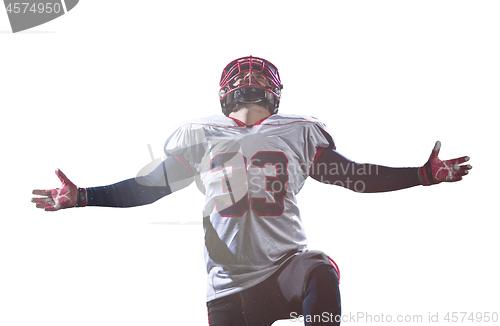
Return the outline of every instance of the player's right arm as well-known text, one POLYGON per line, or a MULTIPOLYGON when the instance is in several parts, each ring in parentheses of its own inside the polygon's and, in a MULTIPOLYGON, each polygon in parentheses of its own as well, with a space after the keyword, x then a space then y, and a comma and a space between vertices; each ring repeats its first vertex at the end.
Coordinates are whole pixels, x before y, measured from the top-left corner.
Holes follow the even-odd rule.
POLYGON ((178 160, 175 156, 169 156, 154 170, 146 176, 129 179, 107 186, 97 187, 79 188, 73 183, 57 168, 56 173, 62 183, 60 187, 55 189, 41 190, 33 190, 33 194, 39 196, 32 199, 37 208, 42 208, 48 211, 53 211, 66 208, 90 206, 121 207, 131 207, 144 205, 152 203, 163 197, 183 188, 189 185, 193 181, 193 177, 178 160))

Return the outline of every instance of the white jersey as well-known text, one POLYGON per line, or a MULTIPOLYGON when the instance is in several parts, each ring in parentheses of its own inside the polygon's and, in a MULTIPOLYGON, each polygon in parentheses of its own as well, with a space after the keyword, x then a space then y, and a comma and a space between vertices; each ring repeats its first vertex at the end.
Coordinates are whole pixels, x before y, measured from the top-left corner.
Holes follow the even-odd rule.
POLYGON ((317 156, 319 148, 334 148, 334 141, 323 124, 314 118, 290 115, 273 115, 249 128, 235 119, 222 116, 215 116, 187 123, 175 131, 165 144, 165 153, 177 157, 194 176, 198 187, 206 196, 204 211, 205 254, 208 276, 208 301, 246 289, 259 283, 275 272, 286 259, 307 249, 307 242, 295 197, 302 187, 317 156))

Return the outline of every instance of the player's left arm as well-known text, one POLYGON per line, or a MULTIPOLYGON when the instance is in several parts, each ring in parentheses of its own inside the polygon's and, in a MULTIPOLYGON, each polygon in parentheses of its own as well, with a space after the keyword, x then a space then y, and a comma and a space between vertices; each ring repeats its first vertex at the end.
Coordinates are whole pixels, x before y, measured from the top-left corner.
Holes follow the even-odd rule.
POLYGON ((449 160, 440 160, 438 156, 441 144, 438 140, 427 163, 421 167, 397 168, 384 166, 380 165, 357 163, 346 158, 336 151, 329 149, 324 150, 315 162, 310 171, 310 176, 316 180, 324 183, 342 186, 354 191, 367 193, 393 191, 420 185, 428 185, 437 184, 443 182, 453 182, 461 180, 468 172, 472 167, 469 165, 462 165, 470 159, 466 156, 449 160))

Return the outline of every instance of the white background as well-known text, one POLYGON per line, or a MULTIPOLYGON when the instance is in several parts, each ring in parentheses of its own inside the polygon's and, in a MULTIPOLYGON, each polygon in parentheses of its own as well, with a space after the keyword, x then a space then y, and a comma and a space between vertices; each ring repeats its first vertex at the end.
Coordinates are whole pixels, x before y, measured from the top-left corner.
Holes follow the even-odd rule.
MULTIPOLYGON (((2 169, 0 236, 0 325, 206 325, 205 270, 202 253, 203 235, 202 224, 184 225, 200 219, 203 198, 194 185, 148 206, 126 209, 92 207, 45 213, 30 203, 32 189, 59 187, 54 168, 60 168, 77 186, 100 186, 131 178, 150 161, 148 143, 158 158, 164 141, 179 123, 191 118, 219 114, 218 83, 223 66, 237 57, 252 55, 266 58, 278 66, 284 86, 280 112, 315 116, 325 122, 334 135, 339 152, 354 160, 391 166, 419 166, 425 163, 436 140, 442 141, 441 159, 469 155, 474 169, 462 182, 380 194, 361 194, 309 180, 298 198, 311 249, 324 250, 340 265, 344 314, 399 315, 439 313, 441 319, 446 312, 500 312, 498 248, 498 122, 500 74, 500 5, 495 1, 317 1, 312 4, 277 1, 82 1, 69 13, 53 21, 24 32, 12 34, 6 12, 0 9, 0 86, 2 169)), ((301 323, 280 321, 276 325, 301 323)))

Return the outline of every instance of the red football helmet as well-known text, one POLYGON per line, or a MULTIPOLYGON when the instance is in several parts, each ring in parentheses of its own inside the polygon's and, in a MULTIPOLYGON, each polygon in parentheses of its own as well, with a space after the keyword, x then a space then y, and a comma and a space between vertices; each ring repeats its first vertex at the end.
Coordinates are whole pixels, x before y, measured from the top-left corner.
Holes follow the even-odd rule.
POLYGON ((234 60, 225 67, 221 77, 219 95, 223 113, 227 116, 232 112, 237 102, 250 103, 264 102, 272 114, 276 114, 278 110, 282 86, 277 68, 270 62, 264 59, 250 56, 234 60))

